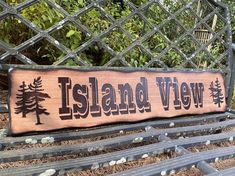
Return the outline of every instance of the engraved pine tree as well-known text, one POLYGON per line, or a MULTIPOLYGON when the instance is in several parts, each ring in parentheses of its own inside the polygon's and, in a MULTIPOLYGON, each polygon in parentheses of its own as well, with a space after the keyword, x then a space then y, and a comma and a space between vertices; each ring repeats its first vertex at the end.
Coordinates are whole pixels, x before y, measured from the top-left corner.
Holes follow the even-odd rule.
POLYGON ((16 98, 19 100, 16 102, 17 107, 15 109, 15 113, 18 114, 22 113, 22 118, 25 118, 27 113, 29 113, 31 108, 32 108, 31 102, 32 103, 29 99, 29 89, 27 85, 26 85, 24 81, 23 80, 22 85, 18 86, 21 88, 19 89, 18 90, 19 94, 16 94, 16 98))
POLYGON ((219 108, 220 106, 221 108, 221 104, 225 101, 223 101, 224 97, 222 93, 222 89, 219 81, 217 77, 215 83, 215 85, 213 81, 211 82, 209 90, 211 91, 211 95, 210 95, 213 99, 214 104, 217 104, 219 108))
POLYGON ((45 114, 45 115, 49 115, 51 113, 47 112, 47 109, 42 107, 41 102, 43 101, 47 98, 51 98, 50 97, 47 93, 43 93, 44 89, 42 89, 42 82, 41 77, 35 78, 33 83, 29 85, 30 92, 29 94, 32 108, 30 111, 36 113, 36 121, 37 119, 36 125, 42 124, 40 119, 40 115, 45 114))

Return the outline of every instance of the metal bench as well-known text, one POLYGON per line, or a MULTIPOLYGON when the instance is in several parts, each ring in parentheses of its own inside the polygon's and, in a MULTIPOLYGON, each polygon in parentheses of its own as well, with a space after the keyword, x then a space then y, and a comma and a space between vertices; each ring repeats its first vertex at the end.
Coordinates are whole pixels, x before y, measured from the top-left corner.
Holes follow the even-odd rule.
MULTIPOLYGON (((228 7, 222 3, 211 0, 205 0, 200 3, 203 13, 197 14, 198 0, 171 1, 168 7, 165 1, 142 1, 141 5, 134 1, 106 1, 102 0, 90 1, 76 13, 70 14, 61 4, 46 0, 42 1, 26 0, 18 5, 10 5, 0 0, 1 9, 0 14, 0 25, 6 18, 14 18, 36 33, 33 37, 15 46, 11 46, 0 40, 0 70, 3 80, 8 69, 15 68, 48 69, 53 68, 77 68, 81 67, 90 68, 98 67, 94 62, 82 59, 86 53, 97 47, 110 57, 101 67, 105 69, 116 67, 127 70, 131 67, 140 67, 144 69, 167 70, 195 70, 199 71, 212 70, 222 71, 224 77, 226 89, 226 99, 228 106, 226 112, 200 115, 186 116, 168 119, 161 119, 149 120, 133 123, 122 123, 82 129, 69 129, 50 132, 32 133, 19 136, 8 136, 8 129, 3 128, 0 132, 0 176, 24 175, 78 175, 84 170, 90 170, 87 174, 93 174, 100 169, 121 166, 134 161, 139 161, 163 154, 174 152, 176 156, 162 161, 137 167, 118 172, 103 172, 115 175, 161 175, 174 174, 181 170, 196 167, 205 175, 233 175, 235 167, 220 171, 218 171, 208 163, 235 157, 235 148, 232 146, 216 149, 191 153, 187 148, 194 146, 207 145, 225 142, 233 143, 235 136, 235 132, 227 129, 235 127, 235 111, 230 109, 235 75, 235 59, 233 51, 231 27, 228 7), (64 17, 50 27, 46 29, 41 28, 22 15, 21 11, 39 3, 46 3, 50 9, 54 9, 64 17), (46 40, 50 47, 64 52, 63 56, 51 65, 38 65, 36 59, 27 55, 26 50, 42 40, 46 40), (58 40, 53 33, 65 27, 68 23, 72 23, 82 33, 89 38, 73 50, 64 43, 58 40), (94 33, 89 25, 77 20, 94 8, 101 16, 111 24, 100 32, 94 33), (106 6, 111 3, 131 10, 123 18, 118 18, 106 11, 106 6), (128 40, 129 44, 122 49, 117 42, 117 47, 110 44, 114 32, 120 33, 121 40, 128 40), (125 25, 130 20, 137 21, 140 27, 135 31, 129 31, 125 25), (198 29, 206 29, 210 36, 207 40, 199 39, 201 35, 197 35, 198 29), (217 18, 216 26, 211 28, 215 14, 217 18), (152 15, 154 8, 158 10, 159 14, 152 15), (136 52, 139 57, 131 59, 136 52), (71 63, 77 66, 67 66, 71 63), (145 61, 140 60, 145 57, 145 61), (36 163, 31 165, 31 161, 36 163)), ((1 103, 0 108, 0 113, 8 113, 8 104, 1 103)))

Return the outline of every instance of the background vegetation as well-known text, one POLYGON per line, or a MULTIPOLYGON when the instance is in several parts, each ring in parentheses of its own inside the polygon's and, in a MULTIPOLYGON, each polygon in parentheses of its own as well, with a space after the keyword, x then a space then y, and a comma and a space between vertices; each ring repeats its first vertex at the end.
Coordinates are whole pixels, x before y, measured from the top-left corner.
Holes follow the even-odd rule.
MULTIPOLYGON (((166 11, 156 4, 154 4, 143 11, 149 23, 144 22, 142 18, 137 15, 122 22, 122 26, 129 34, 124 33, 123 30, 116 27, 107 35, 101 38, 102 42, 112 49, 116 53, 122 52, 126 47, 152 29, 151 26, 158 25, 167 19, 169 15, 166 11)), ((65 46, 74 51, 83 44, 88 41, 91 37, 99 35, 110 27, 114 23, 97 8, 92 8, 76 18, 77 22, 82 24, 90 33, 89 34, 77 28, 71 21, 55 32, 49 34, 65 46)), ((157 33, 148 38, 143 44, 145 48, 151 52, 154 57, 159 57, 161 61, 168 67, 193 67, 190 65, 182 65, 183 61, 181 53, 174 48, 170 49, 160 57, 162 51, 166 49, 170 44, 170 42, 175 42, 180 35, 186 31, 174 20, 170 20, 164 25, 160 27, 162 34, 157 33)), ((43 30, 48 29, 56 23, 60 21, 64 18, 63 14, 54 9, 43 0, 40 0, 39 2, 20 11, 21 15, 43 30)), ((17 18, 13 16, 8 16, 7 18, 0 20, 0 40, 13 47, 17 46, 35 35, 35 32, 30 29, 26 26, 17 18)), ((21 51, 24 55, 30 58, 38 64, 52 64, 62 58, 65 54, 45 39, 44 39, 21 51)), ((77 54, 84 62, 94 66, 101 66, 107 63, 113 56, 109 51, 98 42, 97 42, 77 54)), ((117 0, 106 0, 99 4, 114 20, 122 20, 133 11, 133 8, 117 0)), ((124 56, 126 61, 133 67, 140 67, 145 65, 152 58, 140 47, 135 47, 124 56)), ((89 0, 52 0, 65 9, 69 13, 73 15, 89 4, 89 0)), ((178 46, 183 53, 188 57, 198 48, 198 44, 189 35, 182 40, 178 42, 178 46)), ((195 21, 197 21, 191 11, 186 10, 176 17, 188 31, 195 26, 195 21)), ((209 56, 207 52, 201 52, 192 60, 197 68, 207 68, 214 60, 209 56)), ((164 8, 173 13, 180 9, 184 5, 182 0, 160 0, 164 8)), ((223 46, 224 36, 221 37, 212 43, 210 51, 214 59, 226 50, 223 46)), ((228 5, 231 13, 233 36, 233 42, 235 42, 235 0, 221 0, 228 5)), ((212 11, 207 5, 202 6, 203 12, 201 15, 202 19, 212 11)), ((130 0, 136 8, 145 3, 148 0, 130 0)), ((23 0, 6 0, 7 3, 13 6, 25 1, 23 0)), ((218 31, 225 25, 219 18, 215 30, 218 31)), ((71 59, 65 64, 70 65, 77 65, 78 63, 71 59)), ((222 66, 216 64, 212 67, 217 69, 224 68, 222 61, 222 66)), ((13 58, 8 61, 10 63, 20 63, 13 58)), ((197 6, 197 2, 192 7, 196 13, 197 6)), ((212 24, 212 18, 207 23, 210 27, 212 24)), ((155 64, 154 67, 161 67, 161 64, 155 64)), ((0 48, 0 55, 5 52, 0 48)), ((187 2, 191 2, 191 0, 184 0, 187 2)), ((119 63, 113 66, 120 66, 119 63)), ((3 10, 0 6, 0 12, 3 10)))
MULTIPOLYGON (((121 30, 116 28, 108 35, 101 40, 117 53, 121 52, 135 40, 141 37, 148 31, 152 29, 150 25, 157 25, 166 20, 169 15, 158 5, 154 4, 143 11, 149 22, 147 23, 137 15, 130 19, 126 20, 122 23, 123 28, 131 34, 128 36, 121 30)), ((112 21, 105 16, 100 10, 93 8, 87 11, 76 19, 81 24, 90 31, 91 35, 83 32, 72 23, 67 23, 63 28, 51 33, 53 37, 70 49, 75 51, 80 46, 94 36, 98 35, 107 29, 112 25, 112 21)), ((28 7, 19 13, 41 29, 46 30, 64 18, 63 14, 52 8, 43 0, 37 3, 28 7)), ((35 35, 33 31, 27 27, 16 17, 10 16, 5 19, 0 21, 0 39, 13 47, 18 45, 35 35)), ((185 31, 175 20, 171 20, 161 28, 163 35, 156 34, 149 38, 143 45, 148 49, 157 57, 163 50, 169 46, 169 41, 164 36, 166 36, 169 40, 174 42, 185 31)), ((46 40, 42 40, 31 47, 21 52, 39 64, 52 64, 65 55, 59 50, 46 40)), ((103 47, 98 43, 96 43, 78 54, 83 61, 93 66, 103 65, 111 59, 112 55, 103 47)), ((116 20, 121 20, 132 12, 133 9, 121 1, 107 0, 100 4, 108 14, 116 20)), ((125 59, 131 66, 138 67, 144 66, 150 59, 149 55, 144 52, 142 48, 136 47, 125 55, 125 59)), ((73 14, 89 4, 89 0, 52 0, 65 9, 68 13, 73 14)), ((171 49, 159 59, 169 67, 182 67, 183 58, 176 49, 171 49)), ((189 11, 185 11, 176 17, 184 26, 188 31, 195 26, 195 16, 189 11)), ((186 55, 190 56, 198 47, 194 40, 188 37, 179 42, 179 47, 186 55)), ((184 5, 181 0, 161 0, 162 5, 171 12, 174 13, 184 5)), ((193 62, 200 68, 205 68, 214 60, 203 61, 202 58, 207 57, 205 52, 201 52, 199 56, 193 62)), ((218 57, 225 48, 221 48, 222 36, 220 40, 216 40, 213 44, 211 52, 214 57, 218 57)), ((231 15, 235 13, 235 1, 229 0, 223 0, 223 2, 228 4, 231 11, 231 15)), ((148 0, 130 0, 137 8, 148 0)), ((206 5, 202 7, 203 11, 202 18, 210 13, 211 9, 206 5)), ((25 0, 5 0, 9 5, 17 5, 25 0)), ((233 36, 235 33, 235 17, 232 15, 232 20, 233 36)), ((224 25, 219 19, 216 30, 218 30, 224 25)), ((76 65, 77 63, 70 60, 66 65, 76 65)), ((212 23, 212 17, 208 24, 210 27, 212 23)), ((196 12, 196 2, 193 7, 196 12)), ((191 2, 191 0, 186 0, 186 2, 191 2)))

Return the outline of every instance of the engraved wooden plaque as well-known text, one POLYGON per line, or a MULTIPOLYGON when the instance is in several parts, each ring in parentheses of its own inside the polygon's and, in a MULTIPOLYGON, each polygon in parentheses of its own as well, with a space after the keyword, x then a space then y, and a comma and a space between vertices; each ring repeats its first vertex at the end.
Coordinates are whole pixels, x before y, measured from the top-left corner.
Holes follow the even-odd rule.
POLYGON ((22 133, 32 131, 42 131, 59 129, 73 127, 89 127, 113 122, 136 121, 153 118, 172 117, 189 114, 201 114, 205 113, 225 111, 226 107, 224 81, 221 73, 211 72, 162 72, 149 70, 147 71, 139 70, 135 71, 101 70, 85 70, 63 69, 37 70, 14 69, 9 72, 10 85, 10 95, 9 99, 10 115, 10 129, 13 134, 22 133))

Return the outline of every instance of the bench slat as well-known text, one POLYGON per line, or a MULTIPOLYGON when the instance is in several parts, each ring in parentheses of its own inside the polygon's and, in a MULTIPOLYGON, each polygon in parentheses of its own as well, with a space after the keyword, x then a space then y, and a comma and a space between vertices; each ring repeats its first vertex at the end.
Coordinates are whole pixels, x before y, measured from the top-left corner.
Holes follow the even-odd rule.
POLYGON ((146 175, 144 176, 160 175, 164 173, 169 173, 173 170, 178 170, 185 167, 189 168, 193 165, 195 165, 199 162, 201 161, 205 161, 209 162, 214 161, 215 158, 219 158, 222 157, 223 159, 228 157, 235 156, 235 146, 231 147, 227 147, 220 149, 210 150, 196 153, 186 154, 172 159, 166 160, 156 164, 156 163, 143 166, 138 168, 132 169, 114 174, 110 175, 111 176, 130 176, 128 175, 135 176, 141 176, 146 175))
MULTIPOLYGON (((41 158, 48 156, 60 156, 70 154, 87 153, 92 151, 96 151, 113 148, 127 144, 132 144, 138 136, 137 134, 134 135, 130 135, 122 137, 118 137, 110 139, 103 140, 87 143, 86 144, 72 145, 57 146, 40 148, 29 149, 5 151, 0 152, 0 162, 11 162, 15 161, 32 159, 41 158)), ((235 138, 235 132, 228 132, 226 133, 216 134, 212 135, 200 136, 196 137, 179 139, 175 140, 171 140, 170 142, 160 142, 155 144, 151 144, 153 149, 163 149, 159 151, 162 151, 171 149, 175 147, 175 145, 186 147, 193 145, 197 145, 208 142, 213 143, 220 142, 235 138)), ((144 137, 144 141, 147 141, 146 138, 150 138, 149 139, 157 137, 156 133, 152 133, 150 132, 139 136, 144 137)))
POLYGON ((230 176, 234 175, 235 171, 235 167, 231 167, 233 168, 230 168, 219 171, 206 175, 207 176, 230 176))
MULTIPOLYGON (((98 168, 104 166, 108 166, 110 161, 119 161, 124 158, 131 160, 141 158, 142 155, 146 153, 151 153, 151 152, 156 154, 163 151, 159 148, 153 148, 153 145, 149 145, 147 146, 134 148, 100 155, 95 156, 76 159, 70 159, 63 161, 53 162, 44 164, 40 164, 33 166, 19 168, 7 169, 0 170, 0 176, 19 175, 17 176, 26 175, 30 175, 43 173, 47 170, 52 169, 58 172, 62 173, 68 170, 75 169, 85 169, 98 168)), ((227 147, 222 149, 212 150, 201 152, 196 153, 188 154, 154 164, 147 165, 142 167, 129 170, 113 175, 141 175, 139 176, 146 175, 159 175, 163 171, 169 171, 179 169, 183 167, 190 166, 194 165, 201 161, 211 161, 217 158, 223 157, 224 158, 230 157, 235 155, 235 146, 231 147, 227 147)))
MULTIPOLYGON (((211 122, 216 121, 229 117, 235 117, 235 115, 227 112, 223 113, 206 115, 192 116, 181 118, 173 119, 161 120, 157 120, 137 123, 133 123, 124 125, 109 126, 98 129, 91 130, 87 131, 80 131, 76 132, 72 131, 67 131, 54 133, 40 135, 23 136, 19 137, 6 137, 0 138, 0 144, 4 146, 22 144, 27 144, 27 139, 31 139, 36 140, 39 144, 41 140, 45 138, 50 137, 54 139, 54 141, 61 141, 70 140, 85 139, 91 137, 95 137, 105 135, 110 135, 115 133, 119 133, 121 131, 125 132, 135 130, 144 129, 149 126, 156 127, 168 127, 172 124, 177 125, 190 125, 199 123, 204 122, 211 122)), ((166 132, 169 133, 171 132, 166 132)))

